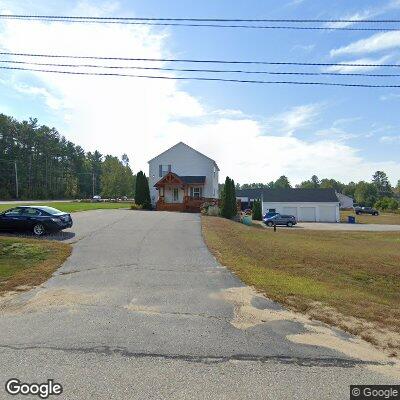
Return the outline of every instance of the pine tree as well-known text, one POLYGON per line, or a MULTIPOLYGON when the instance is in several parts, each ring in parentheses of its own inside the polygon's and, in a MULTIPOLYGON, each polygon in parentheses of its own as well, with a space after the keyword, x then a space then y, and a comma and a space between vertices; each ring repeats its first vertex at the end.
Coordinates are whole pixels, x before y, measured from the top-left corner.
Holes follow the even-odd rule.
POLYGON ((145 173, 144 172, 142 176, 143 186, 143 190, 144 200, 143 205, 142 203, 144 209, 150 209, 152 208, 150 195, 149 184, 148 180, 145 173))
POLYGON ((143 176, 143 172, 141 171, 140 170, 137 174, 136 179, 135 198, 135 203, 139 205, 143 205, 145 197, 144 194, 143 176))
POLYGON ((253 206, 253 217, 252 215, 253 220, 261 221, 262 219, 262 213, 261 204, 261 200, 258 199, 254 201, 253 206))
POLYGON ((225 181, 224 188, 221 195, 221 215, 225 218, 230 218, 230 213, 229 206, 230 208, 229 202, 230 194, 229 196, 230 190, 230 178, 227 176, 225 181))
POLYGON ((237 207, 236 192, 234 180, 232 179, 230 183, 231 185, 230 196, 231 196, 230 200, 231 208, 231 218, 237 215, 237 207))

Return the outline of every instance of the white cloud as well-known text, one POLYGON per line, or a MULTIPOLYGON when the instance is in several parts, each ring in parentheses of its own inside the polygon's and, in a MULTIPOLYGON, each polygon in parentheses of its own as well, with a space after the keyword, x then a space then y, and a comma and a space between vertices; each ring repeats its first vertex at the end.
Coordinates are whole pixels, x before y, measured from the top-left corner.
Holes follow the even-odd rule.
POLYGON ((346 46, 331 50, 330 53, 331 56, 335 56, 353 54, 362 54, 371 53, 398 48, 400 47, 400 31, 390 31, 388 32, 378 33, 373 35, 366 39, 362 39, 352 43, 346 46))
POLYGON ((380 140, 382 143, 391 144, 400 144, 400 135, 396 135, 392 136, 382 136, 380 139, 380 140))
MULTIPOLYGON (((339 18, 340 19, 349 21, 362 20, 367 20, 372 19, 378 16, 399 8, 400 8, 400 0, 392 0, 384 4, 380 4, 379 7, 373 8, 369 8, 356 12, 352 14, 347 14, 339 18)), ((351 26, 355 22, 335 22, 331 23, 327 23, 326 26, 334 28, 351 26)))
POLYGON ((395 100, 399 100, 400 98, 400 94, 394 93, 388 93, 390 94, 382 95, 380 96, 380 100, 383 101, 395 100))
MULTIPOLYGON (((147 160, 181 140, 214 158, 221 168, 221 176, 230 175, 240 182, 259 181, 266 182, 285 174, 296 184, 315 173, 319 176, 328 176, 347 181, 351 179, 364 179, 378 169, 384 169, 393 179, 400 174, 400 164, 393 162, 374 163, 365 161, 355 149, 333 138, 326 137, 310 142, 294 137, 295 133, 302 129, 309 129, 318 120, 323 106, 319 104, 299 105, 273 117, 266 117, 266 124, 260 119, 246 115, 240 110, 213 109, 189 93, 187 84, 165 80, 107 77, 91 77, 21 72, 11 73, 16 90, 28 92, 27 101, 44 101, 52 115, 52 121, 56 117, 67 127, 62 133, 70 140, 88 150, 98 149, 104 154, 128 154, 134 170, 147 169, 147 160)), ((7 21, 0 28, 0 46, 7 51, 40 53, 161 58, 172 56, 169 52, 169 37, 166 31, 155 31, 147 27, 86 24, 73 24, 7 21)), ((90 12, 101 14, 101 8, 90 12)))
POLYGON ((272 135, 281 134, 288 136, 292 136, 298 130, 308 127, 315 122, 321 111, 322 106, 318 104, 309 104, 293 107, 289 110, 270 118, 266 121, 267 133, 272 135))
MULTIPOLYGON (((350 73, 364 72, 373 70, 379 68, 374 66, 355 66, 337 65, 335 66, 330 66, 323 69, 323 71, 327 72, 350 73)), ((384 56, 378 59, 368 58, 363 58, 354 60, 346 61, 341 62, 341 64, 368 64, 381 65, 387 62, 392 56, 384 56)))

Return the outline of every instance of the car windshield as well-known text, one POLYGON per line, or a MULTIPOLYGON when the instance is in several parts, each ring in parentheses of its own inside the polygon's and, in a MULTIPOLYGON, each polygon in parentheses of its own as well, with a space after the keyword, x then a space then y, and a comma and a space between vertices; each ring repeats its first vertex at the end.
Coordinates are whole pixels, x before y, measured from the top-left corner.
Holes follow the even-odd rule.
POLYGON ((44 207, 40 207, 39 209, 44 211, 52 215, 63 214, 63 212, 59 210, 52 207, 42 206, 44 207))

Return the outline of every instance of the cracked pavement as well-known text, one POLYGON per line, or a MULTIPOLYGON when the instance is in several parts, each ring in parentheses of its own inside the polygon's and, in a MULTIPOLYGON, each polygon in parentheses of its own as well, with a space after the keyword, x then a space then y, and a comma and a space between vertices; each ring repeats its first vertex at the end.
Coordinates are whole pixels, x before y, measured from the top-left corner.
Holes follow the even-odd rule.
MULTIPOLYGON (((121 210, 100 210, 73 214, 74 228, 57 238, 73 243, 73 254, 50 280, 41 286, 0 303, 0 399, 13 398, 4 392, 4 382, 13 376, 27 382, 42 382, 52 378, 63 385, 62 399, 289 399, 340 399, 349 398, 349 384, 390 384, 399 380, 367 369, 381 362, 353 358, 331 348, 295 343, 286 337, 306 332, 305 325, 298 321, 283 320, 267 321, 242 330, 232 325, 236 305, 213 295, 230 288, 240 288, 244 286, 231 272, 217 263, 203 243, 199 215, 121 210)), ((281 310, 280 306, 267 299, 256 297, 253 306, 258 309, 281 310)), ((335 329, 335 334, 343 340, 351 340, 351 336, 335 329)))

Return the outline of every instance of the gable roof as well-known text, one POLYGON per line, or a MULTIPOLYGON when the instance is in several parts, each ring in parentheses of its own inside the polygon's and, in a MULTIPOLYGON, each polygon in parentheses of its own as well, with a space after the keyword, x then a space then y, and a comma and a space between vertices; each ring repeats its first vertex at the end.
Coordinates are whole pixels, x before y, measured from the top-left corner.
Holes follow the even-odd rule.
POLYGON ((169 173, 162 177, 154 186, 155 187, 163 186, 166 184, 170 184, 168 185, 175 184, 185 185, 192 184, 204 184, 206 180, 206 176, 180 176, 172 172, 169 172, 169 173))
POLYGON ((206 177, 204 176, 179 176, 184 183, 189 184, 204 184, 206 179, 206 177))
POLYGON ((220 170, 217 164, 214 160, 200 152, 188 145, 181 141, 182 142, 179 142, 173 146, 149 160, 148 163, 149 163, 157 158, 162 155, 175 148, 175 147, 183 145, 184 146, 195 152, 209 160, 213 162, 215 166, 218 171, 220 170))
POLYGON ((262 198, 264 202, 335 202, 339 202, 334 189, 319 189, 321 188, 313 189, 294 188, 276 189, 263 189, 250 189, 236 190, 236 197, 247 197, 253 199, 258 198, 262 198))

